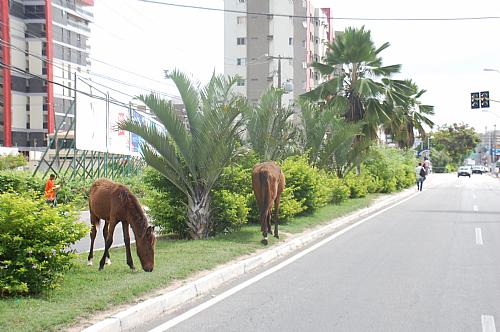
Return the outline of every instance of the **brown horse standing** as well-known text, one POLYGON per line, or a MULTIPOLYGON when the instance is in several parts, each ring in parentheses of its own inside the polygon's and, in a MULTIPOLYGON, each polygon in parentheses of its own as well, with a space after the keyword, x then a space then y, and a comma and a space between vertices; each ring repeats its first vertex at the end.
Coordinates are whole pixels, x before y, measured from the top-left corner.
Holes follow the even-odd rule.
POLYGON ((135 270, 131 254, 130 245, 129 224, 131 227, 135 236, 137 251, 143 270, 150 273, 154 267, 154 250, 155 242, 154 227, 148 225, 147 219, 138 200, 129 190, 126 186, 111 181, 107 179, 98 179, 92 185, 90 189, 89 204, 91 223, 91 243, 88 258, 89 265, 92 265, 94 241, 101 218, 106 221, 103 229, 103 233, 105 240, 105 250, 99 265, 99 270, 103 269, 105 263, 109 263, 109 250, 112 244, 114 230, 118 222, 122 223, 123 232, 126 251, 127 263, 132 270, 135 270))
POLYGON ((279 165, 274 162, 264 162, 254 166, 252 174, 252 182, 253 188, 260 214, 261 232, 262 230, 263 238, 261 241, 264 245, 268 245, 267 233, 272 234, 271 223, 273 203, 275 207, 275 224, 274 237, 279 238, 278 230, 279 220, 278 216, 279 214, 280 196, 284 189, 285 185, 285 178, 279 165))

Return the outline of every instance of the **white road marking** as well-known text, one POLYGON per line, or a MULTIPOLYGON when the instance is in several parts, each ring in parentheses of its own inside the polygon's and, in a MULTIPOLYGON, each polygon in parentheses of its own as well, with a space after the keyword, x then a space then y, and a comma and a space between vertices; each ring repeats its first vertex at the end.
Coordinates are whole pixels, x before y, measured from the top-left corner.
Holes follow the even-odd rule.
POLYGON ((481 228, 475 228, 476 242, 477 245, 483 245, 483 241, 482 236, 481 228))
POLYGON ((494 321, 494 317, 490 315, 483 315, 481 316, 482 330, 484 332, 496 332, 495 322, 494 321))
POLYGON ((473 205, 473 210, 474 212, 478 212, 478 205, 473 205))
POLYGON ((236 286, 209 300, 158 326, 148 332, 160 332, 165 331, 190 318, 214 305, 245 288, 292 263, 300 258, 349 231, 355 227, 396 206, 414 197, 415 193, 407 198, 377 212, 351 225, 304 250, 275 266, 236 286))

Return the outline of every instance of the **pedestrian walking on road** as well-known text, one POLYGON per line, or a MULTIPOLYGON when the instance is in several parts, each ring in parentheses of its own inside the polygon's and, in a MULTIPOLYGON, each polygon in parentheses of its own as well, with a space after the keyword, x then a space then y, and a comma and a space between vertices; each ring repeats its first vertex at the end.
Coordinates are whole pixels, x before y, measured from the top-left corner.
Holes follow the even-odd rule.
POLYGON ((425 181, 426 177, 425 178, 426 172, 423 166, 422 167, 422 163, 419 163, 415 170, 416 176, 417 191, 422 191, 423 183, 425 181))

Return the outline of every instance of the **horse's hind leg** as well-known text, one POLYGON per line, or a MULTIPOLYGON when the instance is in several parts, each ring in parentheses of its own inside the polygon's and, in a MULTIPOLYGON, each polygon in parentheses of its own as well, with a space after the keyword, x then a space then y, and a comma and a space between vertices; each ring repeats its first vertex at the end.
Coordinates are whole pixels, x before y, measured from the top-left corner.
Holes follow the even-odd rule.
POLYGON ((268 233, 272 235, 273 233, 271 225, 272 213, 272 208, 267 214, 267 218, 266 222, 267 228, 268 233))
POLYGON ((133 263, 132 254, 131 256, 130 242, 129 225, 126 221, 122 221, 122 226, 126 251, 126 255, 127 263, 132 270, 135 271, 135 268, 133 263))
POLYGON ((100 261, 99 267, 99 271, 103 269, 106 261, 106 258, 109 258, 109 250, 112 244, 114 231, 117 221, 112 219, 111 219, 108 224, 108 225, 106 232, 105 248, 103 256, 100 261))
POLYGON ((92 264, 93 266, 93 253, 94 243, 97 232, 97 227, 99 224, 99 218, 91 213, 90 215, 91 223, 90 238, 91 240, 89 253, 88 257, 88 261, 87 265, 91 266, 92 264))
POLYGON ((276 198, 275 201, 275 225, 274 236, 275 238, 279 238, 278 228, 279 224, 279 217, 280 199, 280 194, 282 193, 278 193, 276 198))
POLYGON ((260 216, 261 228, 263 238, 261 241, 262 244, 267 245, 268 243, 267 232, 268 234, 267 217, 268 215, 266 210, 266 212, 262 212, 260 216))
MULTIPOLYGON (((108 230, 109 224, 107 220, 106 219, 103 229, 103 235, 105 242, 108 236, 109 228, 108 230)), ((106 257, 105 264, 107 265, 111 265, 111 262, 109 252, 108 252, 106 257)))

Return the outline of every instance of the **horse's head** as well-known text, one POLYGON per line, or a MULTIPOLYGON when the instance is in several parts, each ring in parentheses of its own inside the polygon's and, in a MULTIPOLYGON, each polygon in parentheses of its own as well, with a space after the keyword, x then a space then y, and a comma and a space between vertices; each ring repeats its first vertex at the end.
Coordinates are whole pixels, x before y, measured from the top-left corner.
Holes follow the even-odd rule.
POLYGON ((137 251, 142 267, 145 272, 152 272, 154 267, 154 253, 156 240, 154 232, 154 226, 148 226, 145 233, 140 239, 136 239, 137 245, 137 251))

